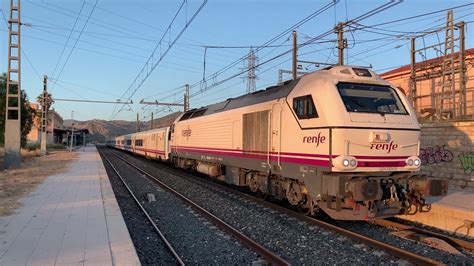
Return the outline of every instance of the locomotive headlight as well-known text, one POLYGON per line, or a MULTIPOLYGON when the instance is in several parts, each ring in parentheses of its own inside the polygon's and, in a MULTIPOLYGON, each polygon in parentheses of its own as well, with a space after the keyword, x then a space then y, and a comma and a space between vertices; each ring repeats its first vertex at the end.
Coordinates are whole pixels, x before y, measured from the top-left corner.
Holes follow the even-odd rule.
POLYGON ((350 165, 353 167, 356 167, 357 165, 357 161, 355 159, 351 159, 350 161, 350 165))
POLYGON ((421 161, 419 157, 415 156, 410 156, 412 157, 407 158, 405 162, 406 162, 406 166, 404 167, 414 170, 418 170, 421 165, 421 161))
POLYGON ((335 158, 334 157, 333 163, 334 167, 335 167, 342 171, 347 170, 352 170, 356 168, 358 163, 356 158, 352 156, 339 156, 335 158))
POLYGON ((414 160, 414 165, 416 166, 420 166, 421 164, 421 160, 417 158, 417 159, 414 160))

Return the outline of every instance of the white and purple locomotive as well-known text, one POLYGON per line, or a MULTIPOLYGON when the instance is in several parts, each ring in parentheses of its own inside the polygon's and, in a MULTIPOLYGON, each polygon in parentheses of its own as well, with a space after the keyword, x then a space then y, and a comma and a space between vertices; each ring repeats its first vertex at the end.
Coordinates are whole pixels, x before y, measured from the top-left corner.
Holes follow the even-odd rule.
POLYGON ((276 86, 204 107, 188 111, 179 116, 171 126, 118 137, 112 142, 113 146, 147 157, 169 161, 181 168, 189 168, 238 186, 248 186, 251 191, 271 195, 307 210, 311 213, 320 209, 335 219, 350 220, 360 220, 392 216, 429 210, 429 204, 425 203, 424 196, 446 195, 448 185, 445 181, 428 178, 417 174, 422 164, 419 157, 420 143, 420 129, 415 113, 409 101, 400 90, 391 85, 369 69, 347 66, 335 66, 314 72, 276 86))

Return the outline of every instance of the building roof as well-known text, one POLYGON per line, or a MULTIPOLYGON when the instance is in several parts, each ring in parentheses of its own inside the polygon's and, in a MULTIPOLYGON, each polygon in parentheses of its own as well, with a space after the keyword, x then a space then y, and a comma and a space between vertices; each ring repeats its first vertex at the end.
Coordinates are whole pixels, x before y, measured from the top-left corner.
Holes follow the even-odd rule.
MULTIPOLYGON (((400 74, 401 72, 410 71, 412 65, 408 64, 384 73, 380 74, 381 77, 384 77, 389 76, 395 74, 400 74)), ((416 67, 418 67, 425 64, 438 63, 442 63, 442 61, 444 57, 442 56, 440 57, 439 57, 423 61, 417 62, 415 66, 416 67)), ((465 50, 465 56, 474 54, 474 48, 470 48, 470 49, 465 50)), ((456 52, 453 56, 457 56, 460 52, 456 52)))

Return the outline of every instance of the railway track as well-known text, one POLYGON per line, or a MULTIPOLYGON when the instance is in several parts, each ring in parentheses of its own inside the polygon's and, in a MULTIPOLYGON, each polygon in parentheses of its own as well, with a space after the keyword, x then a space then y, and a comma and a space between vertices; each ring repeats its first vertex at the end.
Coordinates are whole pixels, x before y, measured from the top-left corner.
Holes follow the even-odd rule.
POLYGON ((474 243, 455 237, 447 235, 434 232, 417 227, 405 224, 390 220, 384 219, 373 220, 372 223, 382 226, 399 230, 408 231, 422 236, 435 238, 440 239, 451 245, 473 252, 474 250, 474 243))
MULTIPOLYGON (((406 260, 419 265, 443 265, 442 262, 431 258, 414 253, 406 249, 400 248, 352 231, 339 226, 315 219, 278 205, 255 197, 228 187, 206 179, 200 178, 197 182, 196 178, 190 178, 188 174, 176 170, 167 166, 160 165, 160 169, 174 175, 178 175, 187 179, 194 180, 194 182, 204 183, 208 186, 224 191, 227 193, 231 193, 248 200, 272 209, 289 216, 305 222, 311 225, 315 225, 327 229, 334 231, 341 235, 345 236, 356 241, 378 250, 382 250, 388 254, 392 255, 401 259, 406 260)), ((133 168, 140 169, 140 167, 126 159, 120 158, 123 160, 133 168)), ((153 177, 154 178, 153 174, 141 169, 141 172, 153 177)), ((130 155, 131 158, 139 159, 130 155)))
MULTIPOLYGON (((199 213, 219 228, 228 234, 248 248, 263 257, 268 262, 274 265, 290 265, 287 261, 264 247, 222 220, 180 193, 156 178, 142 169, 134 165, 125 159, 112 153, 113 156, 136 170, 155 183, 181 200, 199 213)), ((120 175, 112 163, 102 151, 103 158, 104 158, 120 178, 128 190, 147 217, 165 244, 167 248, 173 255, 175 257, 178 264, 184 265, 183 261, 166 239, 154 222, 153 220, 140 203, 138 199, 134 196, 132 190, 127 185, 124 179, 120 175)))
POLYGON ((121 181, 123 185, 126 189, 134 201, 153 228, 161 240, 163 244, 170 254, 175 260, 177 265, 185 265, 181 257, 179 256, 170 243, 161 231, 155 222, 146 210, 142 205, 136 196, 128 185, 125 180, 113 164, 101 150, 99 149, 103 159, 107 162, 116 175, 121 181))

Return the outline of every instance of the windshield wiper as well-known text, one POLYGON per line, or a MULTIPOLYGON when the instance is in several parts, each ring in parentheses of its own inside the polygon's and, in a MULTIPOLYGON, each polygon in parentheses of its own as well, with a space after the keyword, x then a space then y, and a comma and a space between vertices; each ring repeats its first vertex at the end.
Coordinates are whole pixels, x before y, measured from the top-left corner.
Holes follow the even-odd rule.
POLYGON ((356 101, 350 97, 347 98, 351 101, 351 102, 355 104, 361 108, 364 108, 365 110, 366 106, 356 101))

